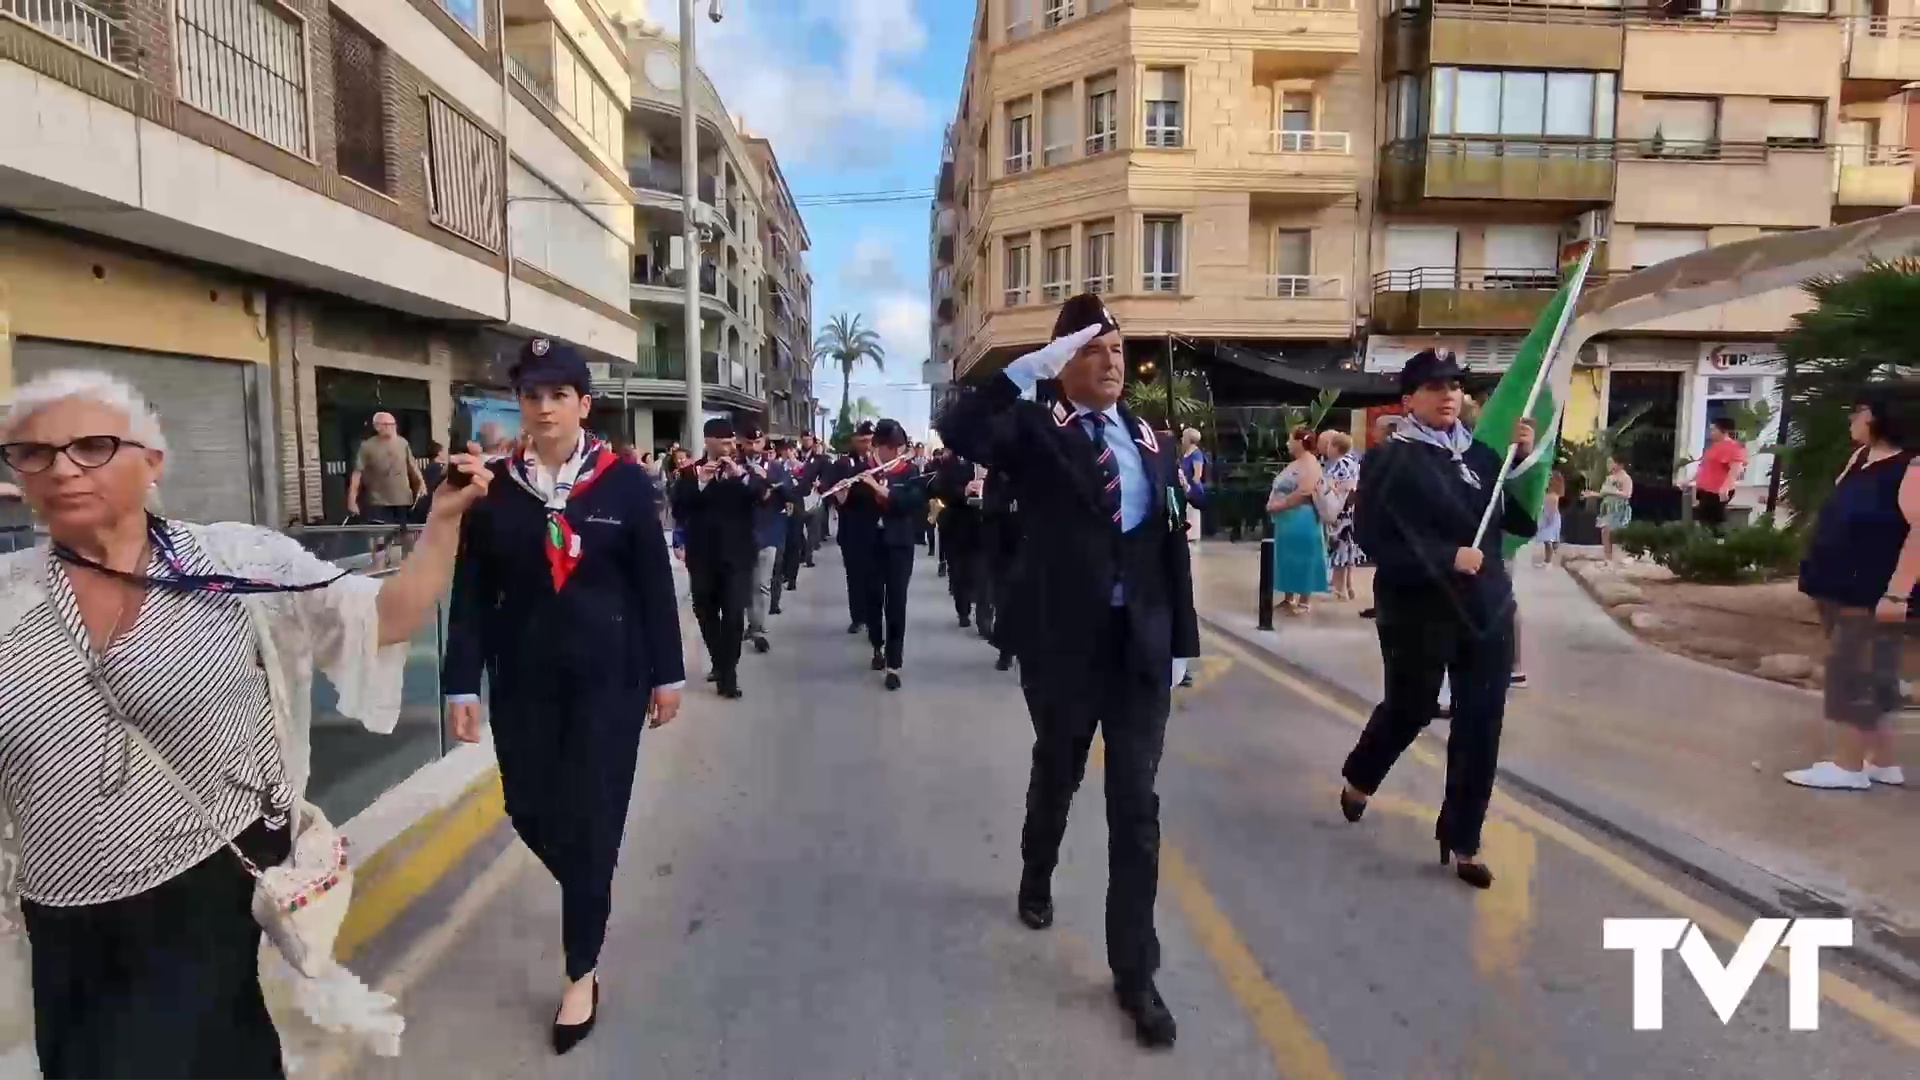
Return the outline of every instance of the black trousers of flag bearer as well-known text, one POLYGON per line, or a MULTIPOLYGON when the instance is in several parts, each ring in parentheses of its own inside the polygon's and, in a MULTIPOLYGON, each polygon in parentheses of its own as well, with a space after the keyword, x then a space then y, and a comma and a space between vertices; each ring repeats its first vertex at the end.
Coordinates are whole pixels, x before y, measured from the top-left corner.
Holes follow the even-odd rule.
MULTIPOLYGON (((1442 678, 1450 678, 1452 701, 1444 798, 1435 830, 1441 863, 1454 861, 1458 878, 1478 888, 1491 887, 1492 873, 1479 859, 1482 828, 1495 781, 1500 735, 1513 657, 1514 609, 1512 586, 1502 554, 1503 532, 1531 538, 1537 525, 1519 501, 1495 490, 1502 463, 1498 452, 1474 440, 1460 417, 1463 373, 1450 356, 1424 351, 1406 362, 1400 381, 1408 414, 1394 436, 1367 453, 1354 502, 1357 541, 1375 563, 1376 622, 1385 672, 1385 693, 1346 760, 1340 803, 1347 821, 1357 821, 1392 767, 1434 715, 1442 678), (1493 499, 1501 499, 1495 526, 1474 544, 1482 516, 1493 499)), ((1532 427, 1523 423, 1515 436, 1521 458, 1532 450, 1532 427)))

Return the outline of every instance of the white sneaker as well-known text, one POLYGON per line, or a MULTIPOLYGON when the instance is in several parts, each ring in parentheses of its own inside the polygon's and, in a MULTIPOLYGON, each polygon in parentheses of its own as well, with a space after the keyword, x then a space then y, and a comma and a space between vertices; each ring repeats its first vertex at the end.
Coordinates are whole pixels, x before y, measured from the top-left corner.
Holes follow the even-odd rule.
POLYGON ((1868 772, 1864 770, 1858 772, 1847 770, 1830 761, 1820 761, 1805 769, 1787 772, 1783 775, 1788 782, 1804 787, 1834 790, 1869 790, 1872 785, 1868 772))
POLYGON ((1866 774, 1872 782, 1890 786, 1904 786, 1904 775, 1901 765, 1878 766, 1868 762, 1865 766, 1866 774))

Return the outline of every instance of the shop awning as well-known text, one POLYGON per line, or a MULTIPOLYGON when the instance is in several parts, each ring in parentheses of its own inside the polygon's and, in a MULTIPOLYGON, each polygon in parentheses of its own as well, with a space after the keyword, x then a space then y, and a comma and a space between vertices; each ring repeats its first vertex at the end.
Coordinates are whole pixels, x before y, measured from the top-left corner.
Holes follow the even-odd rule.
POLYGON ((1340 369, 1306 369, 1285 364, 1250 348, 1215 342, 1212 352, 1216 358, 1248 371, 1316 391, 1333 390, 1340 394, 1342 406, 1353 407, 1368 403, 1397 402, 1401 397, 1396 376, 1389 374, 1340 369))

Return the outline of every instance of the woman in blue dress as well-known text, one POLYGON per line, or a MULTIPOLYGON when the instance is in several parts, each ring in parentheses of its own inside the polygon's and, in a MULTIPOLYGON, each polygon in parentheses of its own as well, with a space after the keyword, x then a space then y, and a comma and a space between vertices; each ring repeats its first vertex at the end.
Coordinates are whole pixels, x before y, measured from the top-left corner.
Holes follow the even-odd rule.
POLYGON ((1302 425, 1291 432, 1288 447, 1292 461, 1274 481, 1266 508, 1274 521, 1274 591, 1282 596, 1282 609, 1289 614, 1307 614, 1312 596, 1330 590, 1330 578, 1325 531, 1313 499, 1323 483, 1323 471, 1316 453, 1316 437, 1312 428, 1302 425))

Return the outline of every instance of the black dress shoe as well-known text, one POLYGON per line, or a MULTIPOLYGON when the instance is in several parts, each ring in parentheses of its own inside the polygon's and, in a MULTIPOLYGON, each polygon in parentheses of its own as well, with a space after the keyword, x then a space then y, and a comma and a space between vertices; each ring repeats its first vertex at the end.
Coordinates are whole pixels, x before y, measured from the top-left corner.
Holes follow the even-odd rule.
POLYGON ((902 683, 900 675, 896 672, 889 671, 885 677, 884 683, 886 690, 893 691, 900 689, 902 683))
POLYGON ((1010 670, 1013 665, 1014 659, 1013 655, 1009 652, 1001 652, 996 661, 995 666, 996 670, 1004 672, 1010 670))
POLYGON ((1361 610, 1358 614, 1361 619, 1375 619, 1377 614, 1375 607, 1369 607, 1361 610))
POLYGON ((768 652, 770 648, 770 644, 764 635, 755 635, 752 639, 754 649, 758 653, 764 654, 768 652))
POLYGON ((1350 823, 1357 823, 1364 814, 1367 804, 1367 799, 1363 796, 1356 795, 1343 786, 1339 794, 1340 807, 1344 818, 1350 823))
POLYGON ((593 1012, 585 1022, 577 1024, 561 1024, 556 1017, 551 1033, 553 1049, 557 1055, 565 1055, 591 1034, 597 1022, 599 998, 599 986, 596 976, 593 991, 593 1012))
POLYGON ((730 678, 721 681, 718 690, 719 695, 724 699, 737 700, 744 696, 736 680, 730 678))
POLYGON ((1116 998, 1121 1008, 1132 1020, 1137 1038, 1144 1047, 1156 1049, 1171 1048, 1175 1042, 1178 1026, 1150 978, 1136 982, 1116 983, 1116 998))
POLYGON ((1054 908, 1051 896, 1049 881, 1037 878, 1030 873, 1023 873, 1017 898, 1017 910, 1020 921, 1030 929, 1041 930, 1050 927, 1054 920, 1054 908))
POLYGON ((783 613, 782 609, 779 605, 775 604, 769 606, 768 613, 770 615, 778 615, 783 613))
POLYGON ((851 622, 848 627, 846 632, 850 635, 860 633, 864 628, 862 624, 858 622, 851 622))
POLYGON ((876 649, 873 653, 871 661, 871 669, 875 671, 882 671, 886 669, 886 662, 883 650, 876 649))
POLYGON ((971 625, 971 621, 969 615, 965 613, 961 613, 958 617, 958 626, 961 628, 967 628, 971 625))
MULTIPOLYGON (((1489 869, 1484 864, 1477 861, 1471 862, 1453 859, 1457 878, 1477 889, 1490 889, 1494 879, 1489 869)), ((1440 849, 1440 862, 1443 867, 1450 861, 1451 853, 1443 842, 1440 849)))

